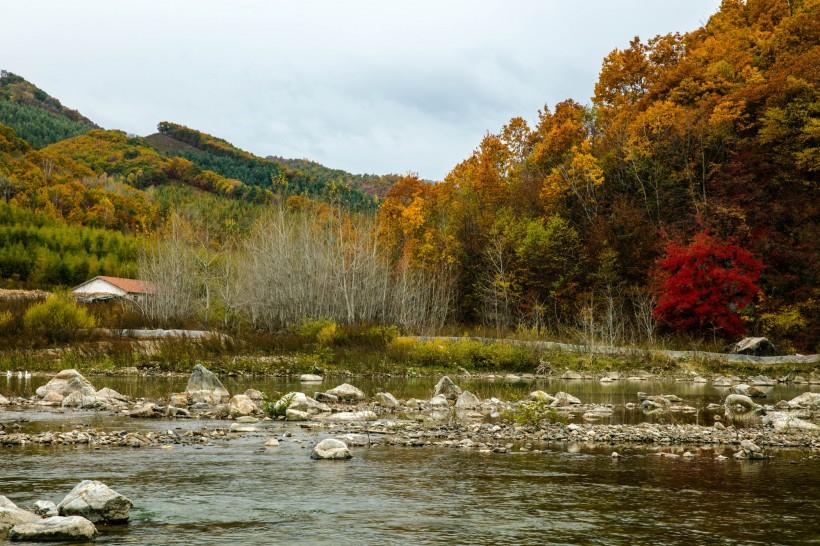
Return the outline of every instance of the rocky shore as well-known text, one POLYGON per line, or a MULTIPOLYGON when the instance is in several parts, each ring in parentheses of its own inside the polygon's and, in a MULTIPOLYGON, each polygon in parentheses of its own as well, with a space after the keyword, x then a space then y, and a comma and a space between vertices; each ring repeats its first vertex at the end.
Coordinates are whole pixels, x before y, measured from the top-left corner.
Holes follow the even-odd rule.
MULTIPOLYGON (((820 449, 820 393, 807 392, 788 400, 766 405, 765 389, 776 381, 763 376, 745 378, 729 377, 712 378, 713 384, 727 387, 723 403, 697 409, 677 396, 660 393, 639 393, 635 401, 622 404, 588 404, 569 393, 534 391, 524 400, 503 401, 493 398, 482 400, 446 376, 439 379, 429 400, 400 400, 386 391, 369 398, 356 386, 346 383, 316 393, 325 378, 315 375, 302 375, 299 380, 315 394, 294 391, 274 400, 266 400, 262 392, 252 389, 232 396, 213 372, 198 364, 190 375, 186 390, 157 400, 131 399, 109 388, 97 389, 76 370, 63 370, 37 390, 35 397, 0 400, 0 406, 30 409, 44 406, 99 411, 136 420, 157 419, 231 420, 232 424, 215 428, 188 426, 183 430, 132 431, 126 430, 109 431, 90 428, 66 431, 24 432, 17 423, 0 426, 0 446, 51 445, 85 445, 95 447, 140 447, 205 444, 246 434, 270 435, 272 421, 286 421, 320 437, 332 436, 346 445, 326 446, 318 452, 335 454, 324 458, 346 458, 347 445, 382 445, 416 447, 453 447, 495 453, 536 452, 553 443, 611 446, 656 446, 720 447, 758 459, 763 452, 741 448, 744 441, 761 448, 785 448, 820 449), (662 417, 697 413, 704 424, 642 422, 638 424, 605 424, 597 422, 615 413, 662 417)), ((626 377, 609 374, 606 381, 621 381, 626 377)), ((270 438, 269 448, 281 439, 270 438)))

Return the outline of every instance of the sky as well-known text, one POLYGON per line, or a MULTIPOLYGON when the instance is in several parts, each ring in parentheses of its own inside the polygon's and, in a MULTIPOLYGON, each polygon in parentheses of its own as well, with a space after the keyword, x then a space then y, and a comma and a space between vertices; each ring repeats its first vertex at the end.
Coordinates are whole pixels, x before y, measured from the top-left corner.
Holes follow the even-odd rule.
POLYGON ((719 7, 719 0, 508 0, 502 1, 264 0, 71 0, 0 0, 0 68, 19 74, 104 127, 141 135, 152 134, 160 121, 174 121, 220 137, 256 154, 308 159, 356 173, 417 173, 425 179, 439 180, 473 151, 486 132, 496 132, 513 116, 536 120, 538 110, 569 97, 588 104, 604 57, 612 49, 626 47, 630 39, 698 28, 719 7))

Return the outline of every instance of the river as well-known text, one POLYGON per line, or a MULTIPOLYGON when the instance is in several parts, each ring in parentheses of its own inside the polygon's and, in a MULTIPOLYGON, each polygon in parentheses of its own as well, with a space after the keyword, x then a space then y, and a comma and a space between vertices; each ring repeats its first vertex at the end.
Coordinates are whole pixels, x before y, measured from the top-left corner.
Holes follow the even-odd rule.
MULTIPOLYGON (((39 499, 58 501, 81 479, 99 479, 135 501, 130 524, 100 528, 99 544, 547 544, 787 544, 820 542, 820 453, 803 450, 776 450, 772 458, 761 461, 716 460, 711 450, 701 450, 694 459, 656 457, 650 448, 629 447, 618 460, 609 456, 613 449, 573 443, 544 446, 541 453, 490 454, 447 448, 354 447, 351 461, 312 461, 308 455, 317 435, 291 423, 264 422, 260 432, 213 445, 131 449, 72 447, 1 448, 0 455, 0 492, 24 507, 39 499), (279 448, 263 448, 264 441, 273 435, 280 438, 279 448)), ((536 385, 548 391, 565 390, 587 402, 618 403, 637 401, 636 392, 677 394, 697 408, 720 399, 723 391, 710 386, 670 381, 634 382, 553 381, 536 385)), ((0 422, 19 421, 24 429, 94 425, 114 429, 159 429, 225 425, 209 421, 138 421, 87 412, 0 412, 0 422)), ((131 396, 153 396, 184 388, 184 378, 90 378, 97 387, 109 386, 131 396)), ((381 387, 401 398, 430 396, 432 380, 350 380, 370 395, 381 387)), ((478 381, 461 384, 483 397, 521 398, 534 384, 478 381)), ((237 393, 250 386, 268 392, 285 392, 299 385, 284 380, 226 380, 228 389, 237 393)), ((46 380, 35 377, 30 382, 0 379, 0 393, 7 395, 28 393, 46 380)), ((775 386, 766 402, 791 398, 809 386, 775 386)))

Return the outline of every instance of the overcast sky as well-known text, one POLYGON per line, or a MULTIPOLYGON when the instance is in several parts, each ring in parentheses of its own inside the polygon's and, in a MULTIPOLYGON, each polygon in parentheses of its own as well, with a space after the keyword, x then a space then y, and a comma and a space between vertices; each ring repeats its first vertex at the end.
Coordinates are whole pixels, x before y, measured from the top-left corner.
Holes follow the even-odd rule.
POLYGON ((538 109, 569 97, 588 103, 604 56, 613 48, 626 46, 631 37, 690 30, 704 23, 719 5, 719 0, 644 0, 422 1, 418 0, 274 1, 208 0, 72 1, 0 0, 0 67, 18 73, 103 126, 147 136, 161 120, 175 121, 218 136, 257 154, 311 159, 356 173, 416 172, 428 179, 440 179, 475 148, 486 131, 496 131, 514 115, 534 119, 538 109))

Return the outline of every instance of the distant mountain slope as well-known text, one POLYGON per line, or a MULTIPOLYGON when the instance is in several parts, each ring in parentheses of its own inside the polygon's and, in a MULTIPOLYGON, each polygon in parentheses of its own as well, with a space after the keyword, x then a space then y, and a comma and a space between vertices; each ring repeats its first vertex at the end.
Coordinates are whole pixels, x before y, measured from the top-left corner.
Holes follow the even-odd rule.
POLYGON ((17 134, 36 148, 40 148, 63 139, 86 132, 97 127, 93 122, 78 112, 65 107, 58 100, 25 79, 7 71, 0 71, 0 122, 14 129, 17 134))
POLYGON ((161 122, 158 127, 159 133, 145 137, 149 143, 164 154, 185 157, 203 168, 210 169, 223 175, 237 178, 248 184, 271 188, 286 195, 303 195, 328 201, 339 201, 349 208, 363 210, 374 209, 398 176, 354 175, 338 169, 330 169, 312 161, 288 159, 273 157, 262 158, 239 148, 224 140, 181 125, 169 122, 161 122))

